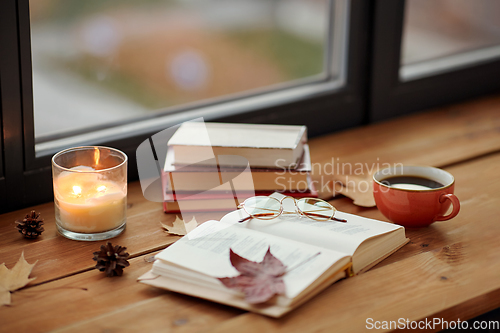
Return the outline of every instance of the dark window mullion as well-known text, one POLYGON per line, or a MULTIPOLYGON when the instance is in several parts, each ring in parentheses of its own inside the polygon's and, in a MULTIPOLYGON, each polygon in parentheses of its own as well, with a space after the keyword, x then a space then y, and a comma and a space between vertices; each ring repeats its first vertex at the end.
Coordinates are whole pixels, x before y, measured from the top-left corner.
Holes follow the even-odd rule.
POLYGON ((23 172, 24 168, 23 131, 21 91, 19 72, 19 55, 17 9, 17 4, 15 0, 2 0, 0 4, 0 89, 0 95, 2 115, 2 125, 4 169, 5 182, 1 188, 4 198, 0 204, 0 211, 12 210, 23 206, 24 201, 25 185, 23 172))
POLYGON ((395 112, 392 110, 386 110, 387 100, 393 99, 396 93, 394 89, 398 84, 398 80, 404 16, 405 1, 401 0, 375 0, 373 17, 372 50, 372 68, 370 102, 369 108, 370 112, 370 121, 375 121, 390 117, 395 112))

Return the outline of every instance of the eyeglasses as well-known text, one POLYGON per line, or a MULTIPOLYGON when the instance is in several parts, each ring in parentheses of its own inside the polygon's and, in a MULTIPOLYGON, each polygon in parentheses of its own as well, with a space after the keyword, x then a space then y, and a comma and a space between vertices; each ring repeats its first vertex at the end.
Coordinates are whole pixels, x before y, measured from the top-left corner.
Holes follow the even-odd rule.
POLYGON ((249 214, 249 216, 238 221, 243 222, 253 218, 264 220, 274 219, 283 214, 297 214, 300 216, 304 216, 317 221, 328 221, 332 220, 340 222, 348 222, 344 219, 339 219, 334 217, 336 210, 332 205, 325 201, 317 198, 303 198, 297 199, 293 197, 289 196, 284 197, 280 200, 273 197, 265 196, 257 196, 246 199, 238 208, 243 208, 245 212, 249 214), (295 206, 295 211, 292 212, 284 211, 283 201, 288 198, 293 199, 295 206))

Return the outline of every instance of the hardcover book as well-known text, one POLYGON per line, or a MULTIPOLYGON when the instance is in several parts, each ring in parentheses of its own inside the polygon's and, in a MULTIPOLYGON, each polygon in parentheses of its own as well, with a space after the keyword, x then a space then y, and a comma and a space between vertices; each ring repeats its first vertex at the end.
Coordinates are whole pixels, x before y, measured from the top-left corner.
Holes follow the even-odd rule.
MULTIPOLYGON (((169 149, 173 150, 175 154, 175 164, 184 165, 198 163, 205 160, 209 160, 219 155, 240 156, 248 160, 250 167, 262 167, 266 168, 286 167, 298 163, 303 154, 303 146, 307 141, 307 130, 305 126, 268 125, 252 124, 201 123, 193 122, 187 122, 180 126, 168 142, 169 149)), ((247 166, 246 162, 242 165, 241 158, 228 158, 218 161, 218 165, 237 166, 247 166)))
MULTIPOLYGON (((199 212, 210 211, 229 211, 233 210, 246 199, 253 196, 267 196, 273 194, 274 191, 259 191, 251 192, 241 191, 235 192, 231 191, 229 184, 225 184, 228 186, 222 186, 215 190, 203 192, 166 193, 164 197, 163 207, 165 213, 199 212), (228 190, 220 190, 225 187, 228 190)), ((303 191, 289 191, 279 192, 283 195, 297 198, 312 197, 316 198, 319 194, 311 183, 311 188, 303 191)))
POLYGON ((304 192, 309 190, 311 166, 312 168, 308 144, 303 144, 304 151, 301 160, 296 164, 287 167, 261 168, 248 168, 221 165, 214 159, 212 165, 205 162, 188 165, 177 165, 175 153, 173 149, 169 149, 167 153, 164 169, 162 175, 164 179, 164 187, 167 192, 172 192, 207 191, 221 185, 221 180, 229 180, 234 179, 243 173, 251 173, 251 177, 240 177, 241 181, 238 184, 238 190, 273 191, 295 191, 304 192))

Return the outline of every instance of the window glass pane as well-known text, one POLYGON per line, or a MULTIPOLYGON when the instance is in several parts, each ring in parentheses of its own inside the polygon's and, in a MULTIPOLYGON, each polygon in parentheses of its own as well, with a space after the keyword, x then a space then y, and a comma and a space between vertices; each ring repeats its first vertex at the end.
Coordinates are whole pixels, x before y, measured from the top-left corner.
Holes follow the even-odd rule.
POLYGON ((440 72, 461 66, 468 65, 491 59, 500 56, 500 0, 407 0, 403 34, 401 58, 402 69, 400 73, 402 77, 427 75, 440 72))
POLYGON ((326 77, 326 61, 329 19, 328 0, 106 0, 30 0, 35 127, 35 138, 71 131, 92 128, 124 120, 137 119, 155 112, 166 112, 168 108, 195 102, 273 87, 299 79, 326 77))

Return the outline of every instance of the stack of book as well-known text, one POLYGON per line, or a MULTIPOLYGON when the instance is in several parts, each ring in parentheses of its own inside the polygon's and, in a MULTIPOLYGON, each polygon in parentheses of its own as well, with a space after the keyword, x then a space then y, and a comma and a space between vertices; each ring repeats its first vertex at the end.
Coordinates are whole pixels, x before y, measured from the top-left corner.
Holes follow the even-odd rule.
POLYGON ((233 210, 248 197, 267 195, 276 192, 295 197, 316 197, 317 193, 311 182, 311 163, 307 139, 307 128, 303 126, 208 123, 199 123, 191 122, 182 124, 169 141, 166 159, 162 177, 164 192, 164 209, 168 214, 184 211, 226 211, 233 210))

